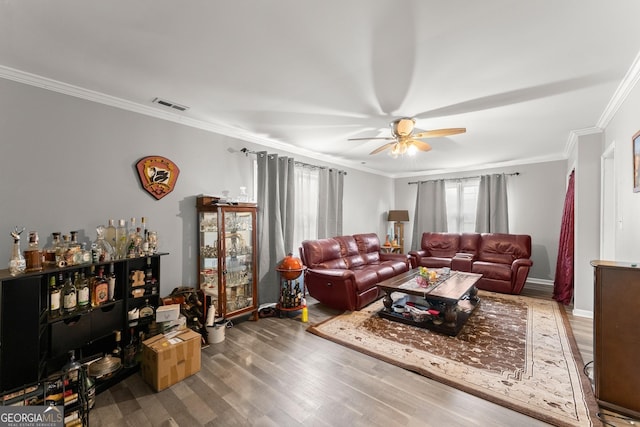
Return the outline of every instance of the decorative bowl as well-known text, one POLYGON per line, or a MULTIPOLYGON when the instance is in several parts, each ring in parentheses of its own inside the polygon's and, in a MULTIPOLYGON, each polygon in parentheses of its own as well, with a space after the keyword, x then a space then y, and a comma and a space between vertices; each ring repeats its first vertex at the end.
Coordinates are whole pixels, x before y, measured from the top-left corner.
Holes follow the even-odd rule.
POLYGON ((425 288, 429 286, 429 284, 428 280, 424 277, 420 275, 416 276, 416 283, 417 283, 419 287, 421 287, 425 288))

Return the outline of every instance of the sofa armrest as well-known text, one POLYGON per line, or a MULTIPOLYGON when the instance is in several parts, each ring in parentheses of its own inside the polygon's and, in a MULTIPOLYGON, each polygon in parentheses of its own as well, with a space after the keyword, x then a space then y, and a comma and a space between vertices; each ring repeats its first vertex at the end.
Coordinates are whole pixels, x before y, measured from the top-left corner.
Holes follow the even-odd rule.
POLYGON ((408 254, 410 257, 411 268, 416 268, 418 265, 418 260, 423 257, 427 255, 425 250, 417 250, 415 251, 410 251, 408 254))
POLYGON ((304 274, 322 277, 329 279, 340 280, 344 280, 355 277, 353 271, 346 269, 307 269, 304 274))
POLYGON ((512 274, 512 294, 520 294, 525 284, 530 268, 533 264, 532 259, 521 258, 513 261, 511 266, 512 274))

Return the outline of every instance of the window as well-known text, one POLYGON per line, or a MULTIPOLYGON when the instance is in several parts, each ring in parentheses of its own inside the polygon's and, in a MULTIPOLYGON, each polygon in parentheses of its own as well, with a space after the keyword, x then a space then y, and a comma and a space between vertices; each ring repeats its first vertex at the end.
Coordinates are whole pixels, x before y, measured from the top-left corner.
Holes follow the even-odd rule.
POLYGON ((317 168, 310 167, 296 164, 294 169, 295 177, 295 212, 294 235, 294 247, 298 248, 303 240, 312 240, 317 239, 318 209, 319 193, 319 172, 317 168))
POLYGON ((446 181, 447 224, 449 232, 474 232, 475 228, 477 201, 479 185, 480 180, 477 178, 472 179, 446 181))

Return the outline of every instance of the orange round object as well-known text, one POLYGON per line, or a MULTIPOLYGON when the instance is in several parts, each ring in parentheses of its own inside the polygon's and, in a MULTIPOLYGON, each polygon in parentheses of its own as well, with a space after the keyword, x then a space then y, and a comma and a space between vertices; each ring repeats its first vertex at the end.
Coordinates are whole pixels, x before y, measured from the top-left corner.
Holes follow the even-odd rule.
POLYGON ((291 253, 289 253, 278 266, 276 270, 280 272, 282 277, 286 280, 291 280, 295 279, 300 276, 304 268, 303 264, 299 258, 293 257, 291 253))

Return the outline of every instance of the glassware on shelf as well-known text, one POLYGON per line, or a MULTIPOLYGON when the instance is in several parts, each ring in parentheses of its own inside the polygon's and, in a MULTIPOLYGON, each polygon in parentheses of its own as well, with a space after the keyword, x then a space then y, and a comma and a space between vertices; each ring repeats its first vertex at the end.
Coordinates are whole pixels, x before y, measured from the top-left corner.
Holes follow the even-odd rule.
POLYGON ((26 262, 20 250, 20 235, 24 230, 24 226, 20 231, 17 226, 16 226, 10 234, 12 236, 13 240, 12 254, 8 265, 10 274, 14 276, 18 274, 24 273, 26 269, 26 262))
POLYGON ((115 251, 113 247, 107 240, 105 237, 106 228, 102 225, 101 225, 96 228, 97 237, 94 243, 94 247, 96 255, 94 261, 98 262, 102 262, 109 261, 115 258, 115 251))

